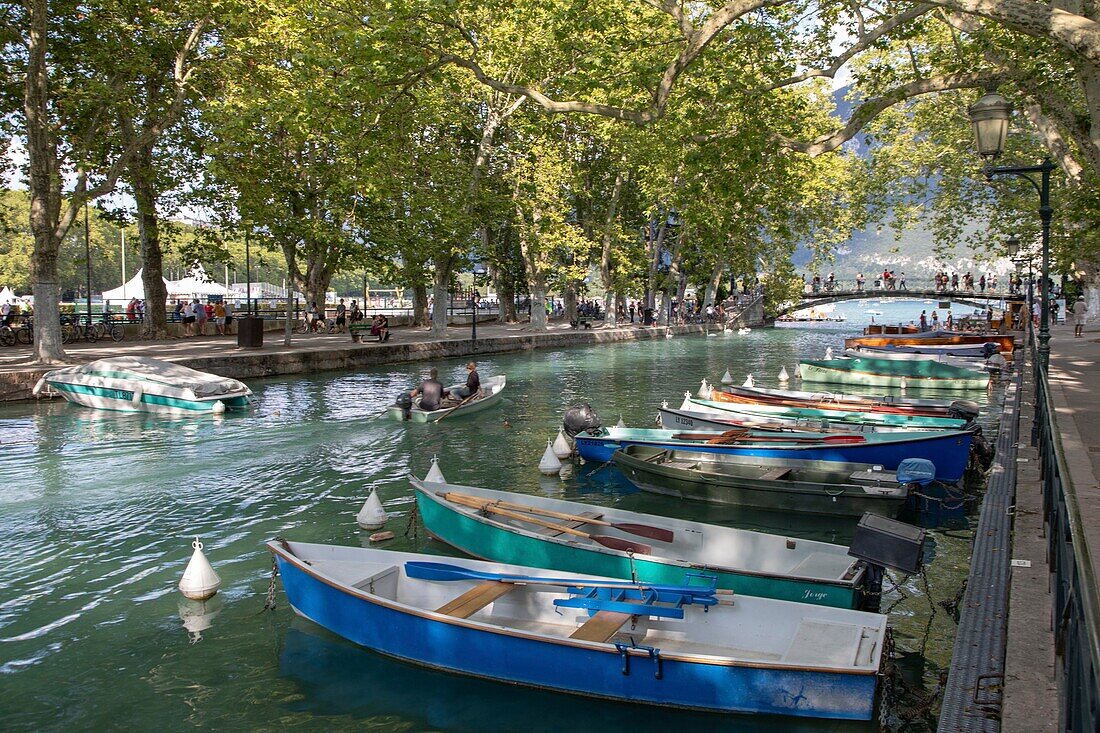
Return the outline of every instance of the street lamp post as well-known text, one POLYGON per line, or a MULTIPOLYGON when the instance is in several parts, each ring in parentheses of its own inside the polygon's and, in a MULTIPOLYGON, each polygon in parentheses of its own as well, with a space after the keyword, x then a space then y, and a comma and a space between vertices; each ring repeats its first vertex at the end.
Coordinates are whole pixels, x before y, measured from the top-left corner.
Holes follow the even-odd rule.
POLYGON ((1011 112, 1011 106, 1005 98, 991 90, 969 108, 969 115, 974 129, 977 151, 986 161, 982 171, 989 182, 996 176, 1009 175, 1025 179, 1034 187, 1039 195, 1040 203, 1042 262, 1040 298, 1039 364, 1045 369, 1049 362, 1049 250, 1052 209, 1050 202, 1050 174, 1056 167, 1049 157, 1037 166, 994 166, 994 162, 1003 151, 1008 129, 1011 112), (1041 177, 1038 183, 1030 174, 1039 173, 1041 177))
POLYGON ((471 333, 472 347, 475 352, 477 348, 477 324, 478 306, 480 298, 480 294, 476 288, 477 285, 476 278, 486 273, 486 267, 480 263, 476 263, 473 268, 474 282, 474 287, 471 291, 470 301, 472 308, 471 333))

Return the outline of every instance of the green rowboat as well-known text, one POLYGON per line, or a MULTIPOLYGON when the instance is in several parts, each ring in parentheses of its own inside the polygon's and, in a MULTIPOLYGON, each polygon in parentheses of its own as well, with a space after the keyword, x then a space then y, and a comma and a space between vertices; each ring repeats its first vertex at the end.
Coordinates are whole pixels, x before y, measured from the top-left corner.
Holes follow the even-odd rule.
POLYGON ((820 382, 863 387, 886 387, 899 388, 903 386, 956 390, 967 389, 987 389, 990 379, 988 373, 932 361, 903 361, 860 357, 847 359, 809 360, 800 362, 801 377, 804 381, 820 382))
POLYGON ((864 424, 899 427, 914 429, 959 430, 967 425, 967 420, 945 417, 875 412, 871 410, 865 411, 838 410, 744 403, 727 402, 698 399, 688 395, 680 408, 684 410, 696 410, 700 408, 705 412, 733 417, 744 416, 759 418, 768 418, 785 421, 804 420, 825 421, 838 424, 864 424))
POLYGON ((857 517, 869 512, 896 518, 907 501, 909 488, 898 483, 895 473, 875 469, 881 467, 864 464, 767 458, 666 449, 631 444, 615 452, 612 460, 629 481, 644 491, 680 498, 744 506, 776 511, 857 517))
POLYGON ((687 572, 717 574, 719 588, 733 589, 734 593, 853 609, 861 605, 866 574, 866 565, 849 556, 844 546, 624 511, 611 508, 472 487, 422 481, 410 475, 419 513, 428 532, 434 537, 474 557, 510 563, 519 559, 530 565, 569 572, 596 574, 663 584, 682 584, 687 572), (471 507, 478 500, 573 515, 577 521, 550 519, 544 514, 531 517, 588 534, 646 543, 652 549, 646 554, 609 548, 589 539, 471 507), (649 539, 608 527, 584 523, 583 519, 642 524, 672 531, 672 542, 649 539), (460 503, 444 498, 448 494, 474 498, 460 503))

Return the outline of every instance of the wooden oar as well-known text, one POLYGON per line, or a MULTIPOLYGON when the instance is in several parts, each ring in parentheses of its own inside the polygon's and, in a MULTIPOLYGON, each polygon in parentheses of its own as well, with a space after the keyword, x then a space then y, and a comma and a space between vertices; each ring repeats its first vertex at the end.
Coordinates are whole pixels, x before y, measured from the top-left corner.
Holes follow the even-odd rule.
POLYGON ((611 549, 632 552, 639 554, 650 554, 652 548, 648 545, 614 537, 590 534, 562 525, 557 524, 520 513, 500 508, 491 504, 483 504, 476 500, 468 501, 458 498, 459 495, 450 499, 456 503, 466 505, 484 511, 560 532, 588 539, 611 549))
POLYGON ((771 442, 786 443, 834 445, 861 444, 866 442, 865 436, 859 435, 828 435, 817 437, 802 437, 777 435, 755 436, 719 436, 711 438, 707 443, 713 445, 743 443, 767 443, 771 442))
POLYGON ((443 581, 476 580, 535 585, 549 585, 573 587, 595 587, 623 589, 650 590, 665 593, 675 593, 695 597, 711 597, 717 594, 730 594, 730 591, 717 590, 708 586, 677 586, 594 579, 544 577, 483 572, 449 564, 425 561, 408 561, 404 564, 406 576, 422 580, 443 581))
POLYGON ((491 505, 521 512, 551 517, 563 520, 580 522, 602 526, 612 527, 621 531, 665 542, 672 542, 674 538, 674 531, 649 525, 630 523, 617 523, 595 518, 587 517, 498 500, 494 500, 452 492, 440 494, 446 500, 471 506, 476 502, 482 505, 491 505))
POLYGON ((435 422, 441 421, 447 417, 452 413, 475 398, 480 394, 480 389, 476 392, 474 392, 454 407, 450 409, 444 414, 438 418, 435 422))

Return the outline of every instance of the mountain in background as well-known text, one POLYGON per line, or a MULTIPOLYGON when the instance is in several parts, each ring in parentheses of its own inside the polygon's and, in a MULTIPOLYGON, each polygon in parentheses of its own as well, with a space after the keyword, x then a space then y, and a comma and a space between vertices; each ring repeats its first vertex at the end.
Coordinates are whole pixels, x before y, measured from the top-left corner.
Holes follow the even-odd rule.
MULTIPOLYGON (((972 253, 959 251, 950 256, 939 257, 934 250, 932 231, 922 224, 900 232, 889 226, 872 224, 862 231, 855 232, 848 241, 838 246, 834 262, 820 264, 819 272, 823 277, 833 272, 840 280, 852 280, 861 272, 870 280, 885 268, 896 273, 904 272, 911 280, 930 280, 938 270, 963 273, 971 272, 976 279, 983 273, 995 273, 1000 277, 1007 276, 1014 266, 1006 257, 993 262, 979 261, 972 253)), ((835 116, 843 120, 848 119, 857 101, 846 99, 850 87, 844 87, 834 91, 835 116)), ((812 252, 801 244, 792 257, 796 269, 807 274, 812 252)), ((869 158, 870 151, 861 132, 844 146, 865 160, 869 158)), ((972 223, 963 228, 967 234, 977 229, 979 223, 972 223)))

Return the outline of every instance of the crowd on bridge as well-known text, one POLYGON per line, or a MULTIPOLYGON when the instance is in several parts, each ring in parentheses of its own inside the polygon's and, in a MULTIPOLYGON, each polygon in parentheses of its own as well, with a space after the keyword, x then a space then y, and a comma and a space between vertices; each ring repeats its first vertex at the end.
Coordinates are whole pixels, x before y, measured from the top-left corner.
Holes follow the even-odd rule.
MULTIPOLYGON (((803 293, 863 292, 868 290, 881 291, 909 291, 906 272, 884 269, 880 274, 876 274, 868 289, 868 281, 863 273, 857 274, 854 283, 838 280, 833 272, 824 278, 820 275, 814 273, 808 282, 805 273, 801 276, 803 293)), ((980 273, 977 278, 969 270, 963 273, 940 270, 934 273, 931 283, 935 292, 999 293, 1001 284, 996 273, 980 273)), ((1018 275, 1009 273, 1007 294, 1017 294, 1023 292, 1024 280, 1018 275)))

